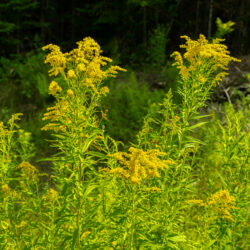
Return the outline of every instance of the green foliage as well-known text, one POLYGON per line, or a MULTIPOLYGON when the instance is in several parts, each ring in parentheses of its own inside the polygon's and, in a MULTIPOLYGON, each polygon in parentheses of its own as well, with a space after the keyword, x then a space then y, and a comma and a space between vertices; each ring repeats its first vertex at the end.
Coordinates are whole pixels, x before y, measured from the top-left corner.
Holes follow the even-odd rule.
MULTIPOLYGON (((245 215, 249 198, 248 185, 249 157, 249 126, 247 117, 249 117, 249 102, 237 108, 228 104, 222 105, 216 109, 210 111, 211 117, 205 127, 201 129, 199 137, 203 138, 204 143, 197 155, 198 163, 197 162, 198 184, 200 190, 199 199, 206 194, 222 189, 227 190, 236 197, 237 203, 237 208, 233 214, 237 218, 237 222, 233 223, 227 223, 220 221, 216 223, 210 221, 211 225, 204 225, 203 232, 205 237, 211 239, 211 246, 221 249, 225 246, 232 248, 238 248, 243 249, 247 247, 247 227, 245 215)), ((210 220, 203 218, 202 210, 197 210, 192 216, 196 222, 203 220, 210 220)), ((191 234, 199 234, 200 228, 194 227, 191 234)), ((208 244, 204 242, 203 244, 208 244)))
POLYGON ((43 62, 43 58, 44 54, 40 51, 28 53, 22 56, 18 56, 12 59, 1 57, 0 62, 0 89, 1 93, 0 100, 0 105, 3 107, 0 112, 0 119, 4 121, 8 120, 11 113, 22 112, 24 115, 21 121, 21 125, 25 131, 30 131, 32 134, 32 140, 38 150, 37 151, 40 156, 47 154, 51 151, 48 147, 46 140, 41 141, 41 136, 48 136, 40 130, 42 123, 41 119, 43 111, 51 100, 47 92, 49 78, 47 74, 47 67, 43 62))
POLYGON ((0 33, 7 33, 7 34, 13 30, 14 30, 15 26, 15 24, 6 22, 0 21, 0 33))
POLYGON ((149 40, 149 44, 147 52, 148 53, 148 57, 147 59, 150 65, 151 69, 154 68, 158 68, 164 65, 166 58, 166 52, 167 36, 166 38, 167 32, 167 28, 161 25, 160 25, 155 29, 153 30, 150 36, 149 40))
POLYGON ((0 62, 0 72, 1 76, 0 83, 0 88, 2 92, 8 86, 9 91, 5 91, 5 95, 1 95, 2 103, 7 103, 12 102, 12 105, 9 104, 8 106, 24 104, 28 98, 28 100, 33 99, 33 105, 44 105, 45 100, 48 96, 47 91, 48 81, 49 79, 46 73, 48 68, 43 64, 42 60, 44 55, 41 51, 28 53, 23 56, 18 56, 13 60, 1 57, 0 62), (12 98, 17 98, 16 100, 12 98))
POLYGON ((179 95, 178 94, 178 85, 179 87, 178 80, 178 70, 176 67, 172 66, 170 62, 169 62, 162 68, 161 75, 161 79, 162 77, 164 88, 165 86, 167 90, 171 89, 173 93, 174 97, 174 102, 176 103, 180 103, 181 101, 181 99, 179 95))
POLYGON ((131 72, 125 81, 119 82, 115 81, 111 82, 111 93, 107 98, 104 103, 104 109, 108 109, 108 113, 107 117, 108 119, 105 123, 105 129, 109 135, 117 140, 120 140, 124 142, 135 142, 136 138, 135 135, 142 125, 144 116, 145 116, 149 107, 153 102, 157 102, 161 99, 163 95, 163 91, 157 90, 152 91, 148 89, 147 84, 140 85, 138 82, 134 72, 131 72))
POLYGON ((45 22, 34 17, 39 13, 39 1, 23 0, 10 0, 8 1, 2 1, 0 5, 0 12, 1 18, 0 22, 1 46, 4 47, 9 47, 9 50, 3 49, 3 52, 11 52, 15 51, 19 53, 23 47, 29 46, 33 49, 34 48, 32 44, 34 33, 33 34, 29 32, 30 29, 39 28, 47 25, 45 22), (8 39, 5 39, 7 35, 8 39))
POLYGON ((236 24, 234 22, 230 21, 229 21, 225 23, 223 23, 219 17, 216 20, 217 30, 215 34, 215 37, 218 38, 224 38, 227 34, 231 33, 234 29, 235 28, 231 28, 236 24))
POLYGON ((7 184, 6 181, 10 181, 14 177, 13 175, 14 169, 16 164, 20 163, 23 161, 30 160, 34 155, 34 146, 31 141, 31 134, 23 130, 19 129, 19 125, 17 123, 18 120, 20 120, 21 112, 13 115, 8 121, 6 126, 3 122, 0 122, 0 164, 1 170, 0 174, 1 184, 7 184))

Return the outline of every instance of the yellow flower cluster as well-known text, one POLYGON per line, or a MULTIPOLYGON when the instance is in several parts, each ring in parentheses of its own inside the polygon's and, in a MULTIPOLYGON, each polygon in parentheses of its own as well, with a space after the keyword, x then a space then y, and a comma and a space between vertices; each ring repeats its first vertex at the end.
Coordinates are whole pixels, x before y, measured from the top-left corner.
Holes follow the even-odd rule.
POLYGON ((50 44, 41 48, 44 50, 48 49, 51 51, 46 58, 45 63, 50 63, 51 67, 50 74, 56 76, 60 73, 64 76, 68 79, 73 78, 77 78, 84 71, 84 77, 82 77, 83 83, 84 85, 84 79, 91 79, 95 83, 103 80, 108 77, 115 77, 119 71, 127 71, 118 66, 111 66, 105 70, 102 69, 103 66, 107 65, 108 62, 112 62, 112 59, 102 56, 101 55, 102 51, 99 45, 92 38, 88 37, 81 41, 77 42, 78 48, 74 49, 67 53, 62 53, 59 47, 55 45, 50 44), (65 71, 66 67, 68 69, 67 74, 67 78, 65 75, 65 71))
POLYGON ((83 39, 83 40, 76 43, 78 46, 77 48, 66 54, 69 56, 69 60, 73 62, 78 64, 83 63, 84 65, 89 63, 92 59, 99 56, 102 52, 102 51, 98 43, 94 41, 95 40, 89 37, 87 37, 83 39))
POLYGON ((105 86, 100 89, 100 93, 105 96, 109 93, 109 88, 105 86))
MULTIPOLYGON (((179 52, 175 51, 171 56, 175 58, 175 64, 180 71, 180 75, 185 79, 189 77, 191 72, 199 68, 203 64, 207 64, 211 65, 211 71, 214 72, 218 69, 226 70, 228 65, 230 61, 241 61, 230 56, 226 45, 220 44, 224 39, 214 39, 210 44, 205 36, 201 34, 198 40, 192 40, 187 36, 180 36, 186 40, 187 42, 179 47, 185 49, 183 56, 179 52), (184 62, 184 58, 188 62, 186 63, 184 62)), ((214 83, 218 82, 223 77, 226 75, 226 72, 221 72, 214 81, 214 83)), ((203 82, 206 79, 202 79, 203 82)))
MULTIPOLYGON (((7 123, 11 126, 19 128, 17 127, 19 127, 15 122, 15 121, 20 120, 20 116, 24 115, 21 113, 15 113, 17 114, 12 114, 11 118, 9 119, 7 123)), ((11 133, 8 129, 1 120, 0 123, 0 138, 3 139, 1 138, 5 136, 3 135, 7 135, 11 133)))
POLYGON ((85 71, 86 69, 85 64, 81 63, 77 65, 77 70, 80 71, 85 71))
POLYGON ((53 81, 50 83, 49 89, 49 93, 54 96, 59 92, 59 94, 62 90, 62 89, 58 84, 57 82, 53 81))
POLYGON ((156 149, 152 150, 144 151, 142 149, 138 149, 133 147, 129 147, 129 153, 123 152, 119 152, 110 156, 117 160, 122 166, 117 168, 111 169, 103 169, 107 172, 113 174, 119 174, 123 178, 129 179, 132 184, 141 184, 142 180, 152 177, 160 177, 159 171, 167 168, 169 164, 174 162, 167 160, 162 160, 157 157, 161 156, 165 156, 167 154, 156 149))
POLYGON ((41 119, 44 120, 49 120, 52 121, 41 129, 46 131, 49 130, 53 130, 56 132, 60 131, 65 129, 65 126, 58 123, 59 119, 64 116, 68 109, 69 105, 67 100, 61 99, 55 106, 47 108, 47 110, 48 112, 43 115, 45 116, 41 119))
POLYGON ((72 69, 70 69, 67 73, 67 77, 70 78, 76 78, 76 75, 74 70, 72 69))
POLYGON ((50 188, 47 192, 45 196, 45 198, 47 201, 51 201, 54 202, 58 200, 59 196, 58 192, 52 188, 50 188))
POLYGON ((203 200, 188 200, 188 202, 193 204, 196 205, 201 206, 205 206, 205 204, 203 200))
POLYGON ((50 64, 52 68, 49 71, 49 75, 52 76, 56 76, 60 73, 62 73, 63 74, 66 67, 66 63, 67 61, 66 57, 61 51, 59 46, 51 44, 48 45, 43 47, 42 46, 42 50, 47 50, 47 49, 51 51, 46 57, 45 62, 50 64))
POLYGON ((3 141, 4 141, 6 136, 9 134, 10 134, 10 132, 7 127, 6 127, 2 121, 0 121, 0 144, 1 146, 4 145, 3 141))
POLYGON ((22 162, 22 163, 18 165, 18 168, 22 169, 23 171, 27 177, 33 177, 37 175, 38 174, 38 170, 32 165, 28 162, 22 162))
POLYGON ((92 38, 88 37, 77 43, 78 47, 67 53, 62 53, 58 46, 50 44, 44 47, 43 50, 47 49, 51 51, 46 57, 45 62, 50 64, 51 68, 48 74, 55 76, 61 74, 65 80, 67 88, 64 92, 56 81, 52 81, 49 86, 49 93, 57 98, 57 103, 56 105, 47 109, 48 112, 44 114, 43 120, 50 120, 52 121, 41 129, 46 130, 53 130, 57 132, 66 128, 65 123, 68 119, 67 125, 71 123, 69 120, 70 114, 66 115, 66 111, 68 107, 72 108, 73 103, 78 103, 78 107, 84 107, 86 101, 83 95, 86 95, 90 96, 95 95, 99 97, 107 95, 109 91, 108 87, 102 87, 102 81, 108 77, 115 77, 118 73, 118 71, 127 71, 120 67, 112 65, 108 67, 106 65, 112 61, 111 59, 101 55, 102 51, 99 45, 92 38), (86 90, 91 93, 90 94, 86 94, 86 90))
POLYGON ((9 184, 4 184, 3 186, 2 184, 1 190, 4 194, 5 197, 10 197, 19 199, 21 198, 20 195, 21 194, 19 194, 14 190, 7 185, 9 184))
POLYGON ((74 97, 74 93, 72 89, 68 89, 67 91, 67 95, 72 98, 74 97))
POLYGON ((152 186, 151 191, 155 191, 159 193, 161 192, 161 189, 157 187, 153 187, 152 186))
POLYGON ((37 183, 39 179, 38 174, 39 176, 39 172, 36 167, 35 167, 28 162, 25 162, 25 161, 18 165, 17 169, 21 169, 21 173, 23 178, 23 185, 24 183, 24 182, 28 182, 28 183, 33 184, 37 183))
POLYGON ((6 193, 10 191, 10 189, 8 185, 9 184, 5 184, 1 186, 3 187, 1 188, 4 193, 6 193))
POLYGON ((237 209, 239 208, 235 207, 236 203, 236 201, 234 197, 230 195, 229 191, 227 190, 221 190, 217 192, 210 197, 207 203, 214 211, 218 213, 218 215, 222 217, 231 221, 235 221, 234 220, 231 213, 230 212, 231 209, 237 209))
POLYGON ((29 140, 31 137, 31 133, 30 132, 26 132, 22 129, 19 129, 18 134, 19 132, 19 138, 22 138, 23 141, 29 141, 29 140))
POLYGON ((210 209, 212 211, 218 215, 216 216, 227 219, 231 221, 234 221, 232 214, 230 212, 231 209, 237 209, 239 208, 235 207, 236 203, 236 201, 234 197, 230 195, 229 191, 227 190, 221 190, 215 193, 216 194, 211 195, 206 202, 202 200, 188 200, 188 202, 202 207, 206 207, 210 209))

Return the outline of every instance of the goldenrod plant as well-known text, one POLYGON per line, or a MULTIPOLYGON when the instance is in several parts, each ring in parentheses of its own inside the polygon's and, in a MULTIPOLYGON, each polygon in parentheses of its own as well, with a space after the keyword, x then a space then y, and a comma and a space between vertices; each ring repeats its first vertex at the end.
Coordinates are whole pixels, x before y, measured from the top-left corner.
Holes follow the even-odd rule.
POLYGON ((1 247, 5 249, 21 249, 26 246, 26 241, 31 231, 29 230, 33 227, 28 223, 33 219, 33 209, 38 206, 38 170, 28 162, 23 160, 29 160, 33 155, 33 149, 32 144, 30 141, 30 132, 25 132, 19 128, 17 122, 22 114, 18 113, 13 115, 5 125, 2 121, 0 124, 0 182, 1 189, 0 198, 1 201, 0 206, 1 215, 0 236, 1 247))
MULTIPOLYGON (((178 163, 169 168, 161 185, 169 187, 165 190, 165 194, 168 198, 168 202, 161 207, 161 212, 168 214, 168 220, 170 217, 172 228, 176 227, 174 220, 178 217, 181 223, 185 224, 182 212, 186 207, 184 199, 194 192, 195 192, 198 184, 197 174, 200 170, 198 158, 198 153, 205 142, 196 135, 198 130, 203 127, 206 129, 207 120, 205 120, 209 115, 201 115, 200 110, 205 107, 214 87, 220 83, 221 79, 227 75, 227 67, 230 61, 240 61, 230 56, 226 46, 221 43, 222 39, 214 39, 211 43, 201 34, 198 40, 193 40, 186 36, 182 36, 187 42, 179 47, 185 49, 183 54, 177 51, 172 54, 175 60, 174 64, 179 70, 179 87, 178 92, 181 97, 182 101, 180 105, 176 105, 173 100, 173 95, 171 89, 166 95, 162 103, 152 105, 149 113, 144 122, 144 126, 138 136, 138 144, 145 149, 157 148, 161 151, 166 153, 168 157, 173 159, 178 163), (169 213, 173 208, 174 214, 169 213)), ((176 237, 180 237, 180 241, 186 242, 181 232, 174 230, 172 232, 176 237)), ((163 228, 167 221, 158 219, 157 224, 163 228)), ((165 235, 167 242, 169 241, 167 235, 165 235)), ((164 243, 170 246, 172 243, 164 243)), ((164 238, 163 233, 160 238, 164 238)))
POLYGON ((188 200, 187 203, 191 204, 192 213, 190 212, 193 221, 190 224, 193 231, 192 235, 190 232, 191 237, 198 237, 200 242, 199 243, 204 246, 218 248, 218 249, 223 248, 223 245, 233 246, 231 230, 232 230, 232 226, 235 222, 234 216, 232 213, 236 214, 236 212, 239 208, 236 205, 236 200, 234 196, 230 195, 229 190, 220 190, 213 194, 205 200, 188 200), (198 210, 194 209, 198 206, 198 210))
POLYGON ((182 153, 184 140, 188 143, 189 142, 191 149, 199 141, 193 140, 189 137, 185 138, 185 134, 189 136, 189 132, 198 127, 204 125, 204 122, 196 122, 202 117, 199 113, 199 109, 206 106, 206 102, 209 98, 211 92, 216 85, 220 83, 221 79, 227 75, 227 67, 230 61, 239 61, 239 60, 230 56, 228 51, 226 45, 221 44, 222 39, 214 39, 211 43, 202 34, 197 41, 191 39, 187 36, 182 36, 187 42, 179 47, 185 50, 182 56, 181 52, 175 51, 172 55, 176 61, 173 63, 179 70, 179 87, 178 92, 182 99, 181 107, 177 107, 173 102, 173 96, 171 90, 166 94, 163 102, 153 106, 151 111, 145 120, 145 124, 138 138, 140 144, 144 143, 149 144, 149 137, 150 135, 152 144, 156 143, 166 152, 172 151, 173 147, 178 147, 178 154, 182 153), (178 146, 170 145, 173 141, 173 135, 178 135, 178 146), (158 127, 157 131, 153 128, 153 133, 147 133, 151 130, 150 123, 154 124, 158 127), (142 138, 146 136, 145 143, 142 138), (154 133, 158 133, 158 138, 154 138, 157 137, 154 133), (192 125, 195 120, 196 123, 192 125))
POLYGON ((127 193, 131 193, 131 209, 130 207, 131 212, 129 216, 130 217, 129 226, 129 242, 128 244, 130 249, 135 249, 138 239, 135 238, 135 234, 138 234, 138 230, 140 223, 136 217, 140 217, 141 215, 137 209, 137 205, 143 206, 144 202, 141 198, 146 196, 141 193, 144 191, 152 191, 161 192, 161 189, 159 187, 151 186, 151 188, 149 184, 148 179, 155 178, 160 178, 160 172, 168 168, 168 165, 174 163, 172 161, 159 159, 160 156, 165 156, 166 154, 156 149, 154 150, 143 151, 142 149, 138 149, 133 147, 129 147, 128 153, 124 152, 118 152, 110 156, 118 161, 120 166, 112 169, 102 169, 102 171, 117 175, 123 179, 128 181, 127 193))
MULTIPOLYGON (((126 71, 118 66, 107 66, 112 60, 101 55, 102 52, 100 47, 93 39, 88 37, 77 43, 78 47, 67 53, 61 53, 59 46, 49 44, 42 49, 51 51, 47 56, 45 62, 50 64, 51 68, 49 74, 52 76, 62 75, 63 82, 59 83, 53 80, 49 86, 49 93, 55 97, 56 101, 55 105, 47 109, 43 119, 50 121, 41 129, 46 130, 52 130, 55 136, 54 145, 59 151, 59 155, 53 159, 54 163, 54 179, 56 180, 59 193, 63 191, 63 206, 64 212, 59 220, 65 220, 73 227, 71 247, 81 249, 87 236, 86 231, 92 227, 92 219, 86 220, 87 213, 89 208, 87 199, 89 194, 99 186, 95 181, 97 169, 95 165, 98 161, 102 161, 105 156, 110 150, 107 144, 108 138, 104 135, 105 129, 101 121, 106 118, 106 114, 101 105, 102 98, 109 93, 109 88, 103 85, 103 81, 109 77, 115 77, 119 71, 126 71)), ((69 232, 62 232, 58 224, 56 230, 60 230, 61 235, 65 233, 65 238, 69 232)), ((64 243, 69 247, 69 241, 64 243)))

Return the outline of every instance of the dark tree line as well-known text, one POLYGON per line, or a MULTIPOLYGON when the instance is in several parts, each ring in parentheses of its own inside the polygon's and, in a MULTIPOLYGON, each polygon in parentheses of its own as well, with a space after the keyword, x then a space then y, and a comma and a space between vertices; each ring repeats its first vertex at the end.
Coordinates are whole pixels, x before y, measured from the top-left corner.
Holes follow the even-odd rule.
POLYGON ((73 44, 84 37, 90 36, 97 40, 102 46, 106 53, 120 53, 122 60, 127 61, 131 59, 131 53, 139 57, 147 50, 150 36, 153 30, 159 26, 164 27, 167 43, 167 52, 172 52, 180 42, 179 35, 187 34, 193 38, 197 37, 200 32, 208 36, 213 35, 216 30, 215 20, 218 16, 225 22, 231 20, 236 23, 233 32, 227 36, 227 43, 234 54, 240 54, 249 53, 249 49, 250 39, 248 35, 250 32, 250 0, 192 0, 82 0, 74 0, 70 1, 62 0, 0 0, 0 46, 1 56, 7 57, 11 54, 22 53, 51 42, 61 45, 64 49, 72 48, 73 44))

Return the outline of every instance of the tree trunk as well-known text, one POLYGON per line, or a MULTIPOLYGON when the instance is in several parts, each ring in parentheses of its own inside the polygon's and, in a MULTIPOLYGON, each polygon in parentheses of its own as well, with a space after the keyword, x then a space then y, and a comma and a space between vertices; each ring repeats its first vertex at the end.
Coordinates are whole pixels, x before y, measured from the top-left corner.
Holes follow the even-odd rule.
POLYGON ((143 41, 145 48, 147 44, 147 13, 145 5, 143 8, 143 41))
POLYGON ((213 11, 213 5, 214 1, 212 0, 210 0, 209 8, 209 12, 208 27, 208 36, 209 40, 211 38, 212 26, 213 11))
POLYGON ((195 35, 197 36, 198 35, 199 25, 199 18, 200 4, 200 0, 197 0, 196 9, 196 14, 195 29, 195 35))

